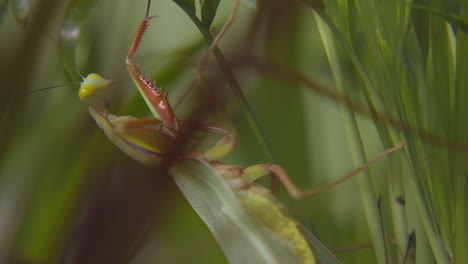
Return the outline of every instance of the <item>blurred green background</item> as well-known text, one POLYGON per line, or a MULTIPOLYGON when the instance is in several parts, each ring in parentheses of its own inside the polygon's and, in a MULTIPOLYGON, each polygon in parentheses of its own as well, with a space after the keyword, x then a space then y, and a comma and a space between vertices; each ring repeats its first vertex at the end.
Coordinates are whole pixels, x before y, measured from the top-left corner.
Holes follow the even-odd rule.
MULTIPOLYGON (((120 83, 115 92, 112 108, 116 113, 143 116, 149 113, 126 72, 125 57, 135 31, 145 13, 147 1, 102 0, 72 1, 72 7, 61 1, 0 1, 1 100, 0 169, 0 263, 221 263, 226 262, 221 251, 207 229, 167 175, 158 175, 127 157, 111 144, 87 113, 87 107, 77 99, 77 85, 34 93, 27 91, 80 80, 73 67, 84 75, 94 72, 120 83)), ((235 22, 220 43, 220 49, 230 61, 239 62, 234 73, 279 162, 288 172, 296 183, 303 188, 328 183, 345 175, 354 169, 342 116, 342 103, 316 92, 297 78, 284 78, 255 69, 253 62, 241 63, 244 55, 248 53, 263 61, 277 63, 292 71, 296 71, 334 91, 334 76, 311 8, 300 2, 263 1, 255 7, 242 0, 235 22)), ((184 12, 171 0, 152 1, 151 14, 159 15, 151 23, 134 60, 169 93, 170 100, 173 104, 195 76, 197 63, 206 48, 202 36, 184 12)), ((354 179, 321 194, 298 201, 290 199, 283 190, 280 196, 291 212, 330 249, 345 247, 371 242, 358 185, 354 179)), ((252 130, 230 90, 223 84, 222 91, 227 111, 238 127, 240 134, 240 145, 223 162, 245 166, 272 162, 252 130)), ((392 219, 387 173, 392 166, 396 174, 405 175, 411 166, 401 162, 404 155, 413 155, 405 150, 394 154, 398 157, 390 163, 385 159, 371 167, 375 205, 379 194, 384 194, 382 205, 386 224, 390 226, 392 219)), ((458 163, 457 172, 461 177, 445 184, 452 185, 458 182, 457 197, 459 202, 438 200, 442 204, 453 204, 460 219, 466 219, 466 198, 458 193, 466 189, 466 168, 461 164, 466 154, 444 154, 444 165, 458 163)), ((356 115, 368 160, 385 150, 371 117, 356 115)), ((382 52, 365 46, 358 22, 348 25, 356 51, 365 66, 372 65, 372 52, 382 52)), ((341 69, 353 96, 364 102, 357 70, 345 59, 341 69)), ((363 249, 336 254, 343 263, 374 263, 376 258, 372 249, 363 249)), ((233 1, 221 1, 213 26, 219 30, 231 11, 233 1)), ((399 141, 412 136, 422 145, 434 143, 407 132, 383 125, 399 141)), ((177 113, 182 120, 198 97, 192 96, 177 113)), ((380 101, 373 96, 378 110, 401 118, 400 112, 379 105, 380 101)), ((441 119, 450 119, 455 127, 460 127, 460 120, 447 113, 441 119)), ((427 198, 432 195, 429 181, 421 184, 427 198)), ((349 21, 359 21, 360 13, 351 8, 349 21)), ((417 263, 436 263, 431 253, 417 263)), ((438 223, 439 214, 432 212, 431 221, 438 223)), ((395 17, 388 16, 383 24, 388 26, 395 17)), ((453 79, 464 71, 458 69, 456 74, 446 73, 453 79)), ((429 119, 424 111, 416 109, 415 113, 429 119)), ((323 10, 319 3, 311 2, 313 7, 323 10)), ((426 244, 423 234, 418 243, 426 244)), ((406 250, 400 246, 398 256, 406 250)), ((418 221, 410 222, 410 226, 417 226, 418 221)), ((383 11, 388 6, 380 6, 378 10, 383 11)), ((421 11, 421 16, 433 16, 421 11)), ((394 237, 389 230, 387 239, 394 237)), ((414 204, 409 203, 410 210, 414 210, 414 204)), ((440 23, 451 22, 440 18, 440 23)), ((455 137, 456 142, 464 141, 455 137)))

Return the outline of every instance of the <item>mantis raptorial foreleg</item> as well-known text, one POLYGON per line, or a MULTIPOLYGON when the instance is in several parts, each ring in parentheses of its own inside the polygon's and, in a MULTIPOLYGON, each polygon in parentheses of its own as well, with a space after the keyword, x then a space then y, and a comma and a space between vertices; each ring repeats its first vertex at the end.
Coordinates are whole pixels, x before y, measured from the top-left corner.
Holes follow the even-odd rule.
POLYGON ((99 125, 119 148, 135 159, 148 165, 158 165, 164 158, 166 153, 173 147, 176 140, 181 133, 182 127, 206 132, 222 134, 223 136, 213 148, 207 151, 207 158, 212 159, 221 158, 228 154, 237 144, 237 130, 228 128, 223 128, 209 125, 193 124, 181 121, 176 118, 167 97, 167 93, 163 93, 156 84, 142 73, 138 65, 131 60, 138 47, 149 22, 155 16, 148 16, 149 6, 149 1, 146 15, 137 30, 127 55, 126 60, 128 71, 154 116, 161 119, 153 118, 138 119, 131 117, 116 117, 108 112, 104 100, 114 82, 103 78, 97 74, 91 74, 84 78, 80 91, 80 99, 90 105, 90 113, 99 125))
POLYGON ((129 73, 142 95, 148 105, 154 116, 159 116, 166 127, 171 130, 175 131, 179 131, 179 124, 170 105, 167 97, 167 93, 162 93, 161 89, 157 86, 155 82, 151 80, 140 71, 139 65, 133 62, 132 58, 139 45, 145 30, 149 24, 147 23, 156 16, 148 16, 148 10, 145 18, 141 23, 136 33, 127 55, 126 62, 129 73))

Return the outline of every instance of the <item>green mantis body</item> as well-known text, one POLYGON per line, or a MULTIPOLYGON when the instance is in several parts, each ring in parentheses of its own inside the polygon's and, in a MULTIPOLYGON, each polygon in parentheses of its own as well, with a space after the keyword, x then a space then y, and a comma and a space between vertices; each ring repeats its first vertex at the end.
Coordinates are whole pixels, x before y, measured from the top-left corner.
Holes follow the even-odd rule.
MULTIPOLYGON (((175 118, 165 95, 160 92, 156 85, 143 75, 136 64, 131 61, 131 57, 136 48, 149 19, 145 18, 138 30, 126 61, 131 76, 155 115, 158 115, 162 119, 139 119, 129 116, 117 116, 110 114, 105 105, 104 97, 113 86, 114 82, 103 78, 99 75, 93 73, 84 78, 79 94, 82 101, 88 103, 90 114, 112 142, 128 155, 145 165, 154 166, 160 165, 165 160, 164 153, 170 150, 178 136, 178 132, 184 123, 179 121, 175 118)), ((259 165, 251 167, 245 170, 239 167, 223 164, 216 161, 227 155, 236 145, 238 141, 235 129, 232 125, 228 131, 223 128, 212 126, 203 126, 201 130, 223 134, 223 136, 214 147, 204 152, 195 152, 184 155, 181 159, 194 161, 211 170, 228 184, 237 195, 240 204, 247 211, 252 213, 251 217, 258 219, 264 225, 271 225, 267 228, 289 242, 283 243, 292 251, 291 255, 298 259, 298 263, 315 263, 312 251, 306 240, 296 226, 296 221, 285 214, 281 205, 267 189, 253 182, 259 177, 269 174, 267 165, 259 165)), ((176 174, 180 167, 176 162, 170 174, 176 174)))
MULTIPOLYGON (((247 182, 243 175, 254 178, 257 171, 262 171, 263 165, 251 167, 246 170, 240 167, 223 164, 217 161, 230 152, 237 143, 236 132, 228 133, 222 129, 212 126, 206 126, 206 130, 225 134, 216 146, 204 152, 195 152, 187 154, 180 158, 180 162, 176 162, 170 171, 186 196, 190 198, 190 193, 185 193, 191 188, 184 188, 186 179, 194 176, 184 177, 181 169, 188 166, 180 165, 189 162, 194 162, 204 167, 217 176, 210 181, 226 182, 228 186, 224 186, 224 191, 230 191, 235 193, 235 198, 231 199, 238 208, 236 215, 242 214, 244 220, 235 222, 249 222, 250 216, 260 221, 261 225, 266 227, 285 241, 279 243, 287 248, 286 256, 297 263, 315 263, 314 255, 310 246, 297 227, 297 222, 291 217, 287 215, 281 203, 265 188, 257 184, 247 182)), ((90 104, 89 110, 92 117, 116 146, 136 160, 150 166, 156 166, 164 161, 164 151, 168 151, 178 135, 172 130, 168 130, 159 119, 139 119, 129 116, 116 116, 109 113, 103 101, 96 100, 93 95, 100 96, 113 87, 114 82, 103 78, 97 74, 88 74, 84 80, 80 90, 80 99, 90 104)), ((271 259, 277 259, 279 264, 286 259, 280 257, 271 259)), ((271 248, 266 255, 279 250, 271 248)), ((223 244, 220 240, 233 239, 220 237, 217 241, 223 244)), ((251 227, 243 232, 251 232, 255 227, 251 227)), ((191 202, 195 209, 201 205, 191 202)), ((226 253, 228 259, 237 258, 226 253)), ((252 236, 263 238, 265 234, 252 236)), ((279 240, 271 236, 270 240, 279 240)), ((200 199, 188 199, 196 201, 200 199)), ((212 230, 215 235, 216 230, 212 230)))
MULTIPOLYGON (((332 263, 337 261, 315 238, 299 225, 295 219, 288 214, 281 203, 264 187, 254 182, 261 177, 272 175, 277 176, 291 196, 299 199, 333 186, 336 182, 322 187, 303 191, 294 184, 281 166, 276 164, 261 164, 243 168, 218 162, 233 150, 239 141, 235 127, 226 119, 223 127, 195 124, 177 119, 167 99, 167 94, 163 94, 154 82, 141 73, 138 65, 132 61, 132 57, 137 48, 151 17, 146 16, 140 25, 127 55, 126 62, 129 73, 154 116, 159 118, 146 118, 140 119, 130 116, 115 116, 108 111, 105 99, 114 85, 113 81, 107 80, 94 73, 90 74, 83 80, 79 94, 82 101, 88 104, 90 114, 112 142, 124 152, 137 161, 149 166, 159 166, 168 160, 166 154, 171 150, 186 129, 191 129, 218 134, 222 136, 215 145, 206 151, 185 153, 176 159, 169 171, 191 204, 210 228, 231 263, 246 263, 237 255, 242 253, 233 251, 233 236, 245 236, 238 241, 248 240, 253 254, 261 254, 259 258, 266 263, 316 263, 317 256, 324 252, 322 257, 332 263), (219 208, 215 211, 210 204, 218 204, 219 208), (197 170, 206 172, 197 174, 197 170)), ((403 143, 382 154, 378 157, 337 182, 343 181, 358 173, 382 157, 402 147, 403 143)))

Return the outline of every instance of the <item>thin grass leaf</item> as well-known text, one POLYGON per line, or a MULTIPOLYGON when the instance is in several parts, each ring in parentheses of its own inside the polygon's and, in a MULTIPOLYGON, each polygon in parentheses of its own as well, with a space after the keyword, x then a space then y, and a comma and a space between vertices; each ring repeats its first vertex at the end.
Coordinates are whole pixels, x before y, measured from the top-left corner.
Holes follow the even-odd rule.
POLYGON ((201 8, 201 22, 206 28, 210 28, 211 26, 217 11, 220 1, 221 0, 200 0, 201 8))
MULTIPOLYGON (((255 116, 251 107, 241 89, 240 86, 219 47, 215 47, 213 53, 218 63, 230 86, 233 93, 237 100, 242 112, 248 121, 255 135, 264 151, 268 156, 270 162, 276 162, 277 160, 271 147, 265 136, 265 134, 261 128, 255 116)), ((194 5, 193 1, 187 0, 172 0, 183 9, 198 29, 205 39, 208 45, 213 44, 214 39, 210 32, 210 28, 205 26, 196 15, 195 5, 194 5)))
POLYGON ((412 4, 412 7, 417 10, 426 12, 434 14, 451 24, 454 28, 460 30, 466 34, 468 33, 468 23, 467 23, 465 18, 464 17, 445 12, 442 11, 438 9, 416 4, 412 4))
POLYGON ((190 18, 195 17, 196 19, 196 12, 195 1, 193 0, 173 0, 176 4, 188 14, 190 18))
MULTIPOLYGON (((368 227, 371 234, 372 239, 378 262, 381 263, 386 263, 388 258, 385 240, 383 236, 384 232, 379 223, 379 214, 376 205, 376 200, 371 185, 368 172, 366 170, 365 175, 359 176, 360 193, 365 210, 368 223, 368 227)), ((339 90, 344 91, 346 90, 343 77, 344 77, 338 55, 337 49, 334 43, 333 33, 328 27, 327 23, 323 20, 322 21, 323 15, 315 14, 315 19, 321 34, 322 40, 328 56, 334 77, 335 85, 339 90)), ((355 122, 354 116, 345 109, 342 113, 342 117, 347 130, 348 140, 353 160, 353 164, 357 166, 364 163, 366 159, 363 150, 359 130, 355 122)))
MULTIPOLYGON (((461 245, 468 243, 468 227, 462 223, 467 223, 468 219, 468 178, 466 175, 466 168, 463 161, 467 155, 464 155, 457 155, 451 159, 451 165, 453 168, 455 187, 454 189, 456 194, 453 196, 455 199, 454 212, 450 212, 452 217, 450 223, 446 223, 447 226, 453 226, 451 240, 452 238, 452 244, 454 263, 462 263, 468 259, 468 252, 463 249, 461 245)), ((468 95, 467 91, 468 81, 466 74, 466 70, 468 67, 468 51, 466 48, 468 45, 468 38, 467 33, 458 31, 457 34, 456 52, 455 59, 456 57, 454 95, 455 99, 452 116, 454 125, 453 138, 460 139, 466 142, 468 139, 468 128, 465 124, 466 114, 468 114, 468 109, 465 102, 468 100, 468 95)), ((465 11, 463 15, 465 20, 468 18, 468 13, 465 11)))

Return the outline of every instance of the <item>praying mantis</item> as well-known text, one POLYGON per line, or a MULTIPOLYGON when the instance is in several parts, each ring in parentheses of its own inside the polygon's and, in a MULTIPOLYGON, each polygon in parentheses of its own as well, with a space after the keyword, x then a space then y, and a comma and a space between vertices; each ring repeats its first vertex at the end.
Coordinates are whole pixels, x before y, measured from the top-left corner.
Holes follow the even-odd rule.
MULTIPOLYGON (((298 199, 320 192, 348 179, 357 174, 385 156, 403 147, 407 143, 403 142, 387 150, 369 162, 337 181, 315 188, 303 190, 294 184, 284 169, 279 164, 259 164, 244 168, 219 162, 235 148, 239 141, 237 131, 229 119, 222 115, 222 126, 209 125, 179 120, 169 102, 167 93, 162 93, 156 83, 143 74, 139 66, 132 59, 153 16, 149 16, 149 2, 146 15, 138 28, 128 51, 126 59, 127 70, 155 118, 138 118, 131 116, 117 116, 108 111, 106 99, 115 85, 114 81, 106 79, 95 73, 91 73, 84 78, 79 91, 80 100, 89 105, 90 115, 113 143, 130 157, 145 165, 156 167, 166 164, 170 158, 170 152, 178 146, 178 142, 187 134, 192 131, 217 134, 221 136, 215 145, 204 151, 196 151, 179 154, 169 167, 169 172, 191 204, 210 229, 224 251, 227 258, 230 263, 278 263, 339 263, 334 257, 313 235, 309 233, 291 216, 286 212, 283 205, 264 187, 254 182, 266 176, 276 176, 292 197, 298 199), (243 252, 237 252, 241 247, 243 252)), ((210 50, 215 46, 221 35, 218 35, 210 50)), ((203 76, 199 73, 199 81, 203 84, 203 76)))

